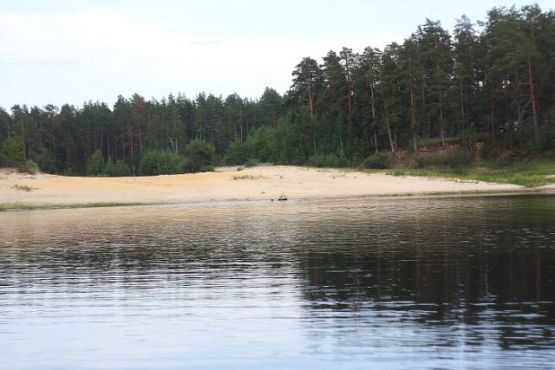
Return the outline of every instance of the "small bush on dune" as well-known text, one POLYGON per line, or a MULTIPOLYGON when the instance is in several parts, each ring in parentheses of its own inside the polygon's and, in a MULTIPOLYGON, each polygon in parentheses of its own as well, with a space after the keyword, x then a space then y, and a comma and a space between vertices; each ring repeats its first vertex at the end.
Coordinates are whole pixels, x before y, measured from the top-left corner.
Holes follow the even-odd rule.
POLYGON ((108 158, 104 170, 105 175, 110 177, 114 177, 131 176, 132 172, 129 166, 125 161, 121 159, 115 162, 112 162, 111 158, 108 158))
POLYGON ((246 161, 248 162, 245 163, 245 167, 255 167, 260 165, 260 161, 259 160, 255 158, 252 158, 246 161))
POLYGON ((182 162, 182 167, 185 172, 207 172, 213 170, 214 162, 216 157, 214 145, 197 139, 192 141, 185 149, 186 158, 182 162))
POLYGON ((40 172, 40 169, 38 165, 34 161, 30 160, 26 161, 24 166, 17 169, 21 172, 23 172, 29 174, 35 174, 40 172))
POLYGON ((139 165, 139 174, 142 176, 151 176, 167 174, 175 174, 182 173, 182 164, 183 158, 171 151, 165 150, 153 150, 144 154, 139 165))
POLYGON ((90 163, 89 165, 88 172, 89 176, 100 176, 104 174, 104 170, 105 164, 104 157, 101 151, 100 150, 96 150, 91 157, 90 163))

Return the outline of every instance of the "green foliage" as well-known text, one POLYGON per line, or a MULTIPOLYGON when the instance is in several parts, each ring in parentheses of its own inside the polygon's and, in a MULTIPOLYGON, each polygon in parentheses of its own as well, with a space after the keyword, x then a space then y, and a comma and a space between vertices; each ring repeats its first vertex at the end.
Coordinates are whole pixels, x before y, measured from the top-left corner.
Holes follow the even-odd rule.
POLYGON ((252 100, 232 94, 226 98, 204 93, 190 99, 181 94, 148 100, 137 94, 127 98, 120 95, 112 110, 106 103, 87 102, 81 107, 47 105, 43 108, 14 105, 9 113, 0 107, 0 165, 24 166, 24 159, 32 159, 46 172, 68 174, 112 175, 128 173, 127 165, 136 165, 145 174, 192 172, 210 169, 220 161, 230 165, 258 163, 309 165, 320 167, 346 167, 361 163, 365 166, 377 167, 390 166, 382 157, 367 156, 374 151, 416 150, 417 143, 435 139, 446 150, 446 137, 458 136, 461 152, 448 151, 437 158, 418 156, 415 167, 461 168, 471 164, 474 157, 493 159, 501 157, 512 163, 535 157, 539 151, 555 155, 555 86, 552 79, 555 47, 555 17, 552 11, 544 12, 534 6, 493 8, 480 28, 466 16, 459 20, 451 34, 439 22, 427 20, 400 44, 393 42, 381 50, 368 45, 360 54, 345 46, 339 53, 331 50, 318 62, 312 57, 305 57, 293 68, 291 88, 284 96, 267 87, 261 98, 252 100), (102 168, 101 158, 89 158, 96 149, 114 158, 102 168), (4 150, 16 133, 20 139, 22 148, 4 150), (481 144, 480 156, 476 156, 478 138, 487 142, 481 144))
POLYGON ((275 129, 271 127, 265 126, 256 130, 253 135, 248 137, 247 142, 253 149, 255 158, 264 163, 268 162, 277 163, 278 161, 277 150, 277 146, 274 141, 275 133, 275 129))
POLYGON ((241 143, 239 140, 236 140, 230 144, 227 153, 225 160, 225 163, 229 165, 239 165, 247 163, 252 154, 251 145, 245 143, 241 143))
POLYGON ((512 172, 517 173, 524 176, 551 176, 555 175, 555 162, 550 159, 537 159, 530 162, 523 163, 513 168, 512 167, 512 172))
POLYGON ((469 157, 473 157, 476 151, 476 134, 474 129, 471 128, 464 130, 459 133, 459 143, 461 147, 469 157))
POLYGON ((545 151, 550 149, 555 151, 555 103, 546 113, 545 126, 541 135, 540 136, 541 141, 540 142, 540 148, 545 151))
POLYGON ((415 159, 416 167, 419 168, 424 168, 426 165, 426 157, 422 155, 418 155, 418 154, 413 158, 415 159))
POLYGON ((34 159, 40 169, 44 172, 53 174, 57 172, 55 159, 51 151, 45 148, 43 148, 40 153, 34 157, 34 159))
POLYGON ((214 145, 201 140, 197 139, 192 141, 185 149, 185 153, 186 157, 183 163, 183 168, 185 172, 204 172, 213 170, 214 163, 216 158, 214 145))
POLYGON ((308 164, 311 166, 325 168, 344 168, 349 167, 349 162, 344 153, 340 152, 339 154, 333 154, 321 155, 317 154, 312 156, 308 159, 308 164))
POLYGON ((6 139, 3 143, 2 147, 1 158, 2 167, 8 167, 20 169, 24 170, 26 165, 23 142, 19 136, 15 135, 10 138, 6 139))
POLYGON ((260 161, 258 159, 254 158, 250 158, 245 164, 246 167, 255 167, 259 165, 260 165, 260 161))
POLYGON ((452 148, 433 155, 419 157, 417 161, 419 167, 436 166, 445 167, 454 169, 463 167, 472 164, 474 158, 472 153, 468 153, 465 149, 460 147, 455 147, 457 148, 452 148))
POLYGON ((100 150, 96 150, 91 157, 91 159, 88 171, 88 175, 91 176, 101 176, 104 174, 105 162, 104 157, 101 151, 100 150))
POLYGON ((132 172, 129 166, 125 161, 120 159, 115 162, 112 161, 110 157, 109 157, 105 165, 104 172, 105 175, 111 177, 116 177, 131 176, 132 172))
POLYGON ((145 153, 141 159, 139 167, 139 174, 142 176, 149 176, 173 174, 177 174, 182 173, 182 166, 183 158, 171 151, 167 150, 152 150, 145 153))
POLYGON ((383 153, 378 153, 368 157, 363 163, 363 167, 369 169, 389 169, 394 167, 396 163, 395 159, 390 153, 386 153, 382 152, 383 153))
POLYGON ((40 172, 40 169, 38 165, 34 161, 30 160, 26 161, 24 166, 19 168, 18 170, 21 172, 24 172, 30 174, 35 174, 40 172))

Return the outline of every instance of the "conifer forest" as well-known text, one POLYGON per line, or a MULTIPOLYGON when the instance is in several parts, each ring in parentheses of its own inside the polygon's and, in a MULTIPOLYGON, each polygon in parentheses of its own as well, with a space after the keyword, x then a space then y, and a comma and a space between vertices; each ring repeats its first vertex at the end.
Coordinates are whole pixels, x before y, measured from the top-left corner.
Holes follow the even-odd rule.
POLYGON ((555 12, 541 10, 536 4, 519 8, 500 7, 489 10, 485 21, 474 22, 462 15, 452 30, 443 29, 441 22, 427 19, 400 43, 393 42, 382 49, 370 45, 363 50, 330 50, 325 56, 306 56, 292 69, 290 89, 282 95, 270 86, 257 99, 245 98, 234 94, 224 97, 202 92, 191 98, 178 93, 156 99, 135 94, 127 97, 120 95, 113 106, 97 101, 84 102, 82 106, 64 105, 28 106, 22 102, 11 107, 0 107, 0 165, 7 167, 31 163, 47 173, 70 175, 110 176, 171 174, 209 170, 218 165, 242 165, 250 163, 265 163, 344 167, 355 167, 381 155, 395 159, 400 150, 416 153, 421 145, 432 141, 442 148, 455 144, 472 160, 476 157, 476 142, 480 142, 481 159, 509 151, 513 157, 539 153, 553 157, 555 150, 555 12))

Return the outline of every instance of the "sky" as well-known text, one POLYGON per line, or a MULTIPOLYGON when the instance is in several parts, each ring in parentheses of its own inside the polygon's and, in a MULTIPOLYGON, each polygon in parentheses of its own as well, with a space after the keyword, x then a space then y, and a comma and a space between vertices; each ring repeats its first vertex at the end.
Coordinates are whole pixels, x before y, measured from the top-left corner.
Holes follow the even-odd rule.
POLYGON ((244 98, 259 99, 268 86, 283 95, 290 87, 294 68, 305 56, 320 61, 331 50, 338 52, 345 46, 361 53, 368 46, 382 48, 393 42, 401 43, 428 19, 441 22, 442 26, 451 33, 457 20, 466 15, 472 22, 487 20, 487 12, 493 8, 538 4, 544 12, 553 9, 552 1, 535 1, 469 0, 461 1, 427 0, 416 1, 402 0, 183 0, 0 0, 0 106, 8 111, 16 104, 43 107, 50 103, 58 107, 69 104, 79 108, 89 101, 107 103, 111 108, 120 94, 129 99, 135 92, 147 99, 157 100, 180 93, 191 99, 202 93, 225 97, 235 93, 244 98))

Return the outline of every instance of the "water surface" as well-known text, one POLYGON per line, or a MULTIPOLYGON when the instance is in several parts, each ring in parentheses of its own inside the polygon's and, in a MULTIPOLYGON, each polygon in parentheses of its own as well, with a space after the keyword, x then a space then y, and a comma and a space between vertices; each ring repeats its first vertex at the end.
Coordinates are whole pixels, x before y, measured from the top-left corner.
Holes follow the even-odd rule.
POLYGON ((82 369, 275 368, 322 369, 489 368, 549 368, 555 359, 555 197, 547 195, 518 196, 333 199, 313 201, 212 203, 188 205, 4 212, 0 216, 0 369, 82 369))

